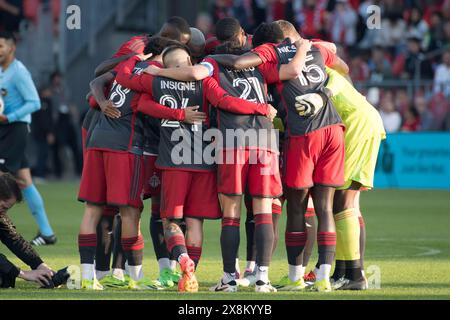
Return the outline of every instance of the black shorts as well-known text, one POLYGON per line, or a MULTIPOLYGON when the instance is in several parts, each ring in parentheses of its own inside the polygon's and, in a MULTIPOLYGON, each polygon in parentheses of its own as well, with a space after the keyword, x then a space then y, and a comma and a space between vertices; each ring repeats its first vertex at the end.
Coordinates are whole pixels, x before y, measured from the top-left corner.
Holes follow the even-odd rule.
POLYGON ((4 172, 8 172, 15 175, 20 169, 29 168, 29 165, 25 153, 29 133, 30 129, 27 123, 20 122, 4 125, 0 125, 0 171, 4 172))

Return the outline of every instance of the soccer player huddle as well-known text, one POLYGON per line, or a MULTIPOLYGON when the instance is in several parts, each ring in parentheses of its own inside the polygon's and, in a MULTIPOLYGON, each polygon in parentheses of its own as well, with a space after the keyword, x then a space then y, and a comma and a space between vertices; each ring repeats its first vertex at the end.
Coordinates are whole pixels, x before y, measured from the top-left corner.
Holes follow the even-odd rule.
POLYGON ((235 18, 224 18, 216 24, 216 37, 207 41, 198 29, 191 28, 183 18, 171 16, 156 35, 134 37, 124 44, 116 54, 98 67, 88 96, 90 107, 83 124, 84 165, 78 198, 86 204, 78 239, 83 289, 101 290, 107 287, 124 287, 136 290, 162 290, 178 284, 179 292, 197 292, 199 287, 196 272, 202 252, 204 219, 222 219, 220 239, 224 275, 210 291, 236 292, 239 286, 254 286, 256 292, 299 291, 366 290, 368 285, 364 272, 365 225, 359 207, 360 191, 372 188, 379 145, 386 136, 378 111, 349 82, 347 65, 336 54, 336 46, 328 41, 303 39, 291 22, 281 21, 261 24, 250 37, 235 18), (150 281, 143 276, 143 254, 144 242, 140 227, 143 199, 151 198, 150 232, 159 268, 159 279, 150 281), (287 209, 285 243, 288 261, 288 274, 273 285, 269 279, 269 266, 279 238, 278 222, 285 202, 287 209), (238 255, 240 239, 241 203, 244 197, 246 210, 247 265, 244 273, 240 273, 238 255), (305 272, 315 241, 318 245, 318 262, 310 273, 305 272))

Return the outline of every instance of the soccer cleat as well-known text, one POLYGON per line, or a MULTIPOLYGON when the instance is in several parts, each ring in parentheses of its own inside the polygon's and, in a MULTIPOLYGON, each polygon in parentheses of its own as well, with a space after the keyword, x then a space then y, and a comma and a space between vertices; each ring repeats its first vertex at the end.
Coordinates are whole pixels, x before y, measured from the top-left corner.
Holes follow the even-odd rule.
POLYGON ((174 287, 175 283, 173 280, 173 274, 174 272, 169 268, 165 268, 160 271, 159 278, 153 282, 155 286, 162 288, 162 289, 174 287))
POLYGON ((304 275, 304 281, 307 282, 314 282, 316 280, 316 276, 314 272, 312 271, 308 272, 310 273, 304 275))
POLYGON ((277 292, 277 290, 276 288, 272 286, 270 282, 266 283, 260 280, 258 280, 255 284, 255 292, 260 293, 268 293, 277 292))
POLYGON ((290 280, 290 279, 286 274, 275 287, 280 291, 300 291, 304 290, 306 286, 303 278, 298 279, 300 280, 294 281, 290 280))
POLYGON ((238 287, 237 281, 233 280, 227 283, 223 283, 222 278, 218 283, 218 284, 210 288, 210 291, 215 292, 236 292, 238 291, 238 287))
POLYGON ((330 280, 325 278, 325 279, 320 280, 316 280, 312 286, 308 288, 312 291, 321 292, 331 292, 332 290, 330 280))
POLYGON ((112 275, 108 275, 100 280, 99 283, 105 287, 116 288, 123 288, 128 286, 128 281, 124 279, 123 280, 119 279, 112 275))
POLYGON ((255 285, 256 281, 256 271, 250 272, 252 271, 245 271, 242 279, 236 279, 237 285, 244 287, 247 287, 255 285))
POLYGON ((101 285, 97 279, 89 280, 87 279, 83 279, 81 285, 81 289, 88 290, 100 290, 98 291, 104 290, 104 287, 101 285))
POLYGON ((39 232, 34 239, 30 241, 32 245, 38 246, 47 245, 54 245, 57 241, 57 239, 55 235, 48 236, 44 236, 39 232))
POLYGON ((361 279, 355 281, 355 280, 344 279, 343 284, 336 290, 367 290, 368 288, 367 283, 365 278, 361 278, 361 279))
POLYGON ((198 290, 198 283, 195 274, 195 263, 187 256, 185 256, 180 259, 180 264, 182 272, 182 277, 178 283, 178 291, 181 292, 197 292, 198 290))
POLYGON ((344 285, 345 285, 348 280, 343 277, 340 278, 336 280, 334 278, 330 278, 330 280, 331 286, 333 290, 337 290, 339 289, 344 285))
POLYGON ((171 277, 172 281, 176 284, 179 282, 182 277, 182 273, 176 270, 171 270, 171 277))
POLYGON ((148 281, 143 279, 138 281, 131 279, 130 279, 128 283, 128 288, 132 290, 142 291, 145 290, 159 290, 148 281))

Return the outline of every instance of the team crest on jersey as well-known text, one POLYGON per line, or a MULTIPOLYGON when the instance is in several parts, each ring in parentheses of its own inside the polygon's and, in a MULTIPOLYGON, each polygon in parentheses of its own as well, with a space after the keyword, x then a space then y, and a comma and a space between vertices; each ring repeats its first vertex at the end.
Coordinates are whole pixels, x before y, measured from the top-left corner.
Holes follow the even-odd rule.
POLYGON ((161 183, 160 179, 157 175, 157 174, 154 173, 150 179, 149 181, 149 185, 153 188, 157 188, 161 183))

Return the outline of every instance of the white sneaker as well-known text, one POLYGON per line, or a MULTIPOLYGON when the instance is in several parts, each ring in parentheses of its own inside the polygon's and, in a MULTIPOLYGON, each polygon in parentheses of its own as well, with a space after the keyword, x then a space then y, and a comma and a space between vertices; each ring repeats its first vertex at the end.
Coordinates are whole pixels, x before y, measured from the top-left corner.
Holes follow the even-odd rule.
POLYGON ((270 282, 266 283, 264 283, 264 282, 260 280, 255 283, 255 292, 262 293, 266 293, 277 292, 277 290, 276 288, 272 286, 270 282))
POLYGON ((220 279, 217 285, 214 286, 209 289, 210 291, 215 292, 236 292, 238 291, 237 286, 237 284, 235 280, 233 280, 225 284, 223 283, 222 279, 220 279))
POLYGON ((256 282, 256 271, 253 272, 245 271, 244 276, 242 279, 237 279, 236 281, 239 287, 240 286, 245 287, 254 286, 256 282))

